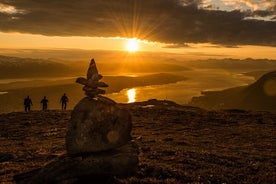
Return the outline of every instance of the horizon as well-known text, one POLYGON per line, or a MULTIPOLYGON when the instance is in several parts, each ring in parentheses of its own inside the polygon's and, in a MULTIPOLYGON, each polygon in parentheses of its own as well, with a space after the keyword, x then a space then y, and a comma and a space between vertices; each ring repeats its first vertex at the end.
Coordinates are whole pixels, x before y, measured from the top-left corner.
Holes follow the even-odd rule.
POLYGON ((194 50, 193 52, 187 51, 189 52, 154 51, 150 50, 138 50, 134 52, 130 52, 125 50, 119 50, 97 49, 92 49, 70 48, 0 48, 0 55, 4 56, 13 57, 23 58, 38 59, 55 60, 66 59, 66 61, 75 61, 79 60, 86 61, 89 59, 94 58, 97 60, 99 57, 102 61, 102 58, 114 57, 114 54, 120 54, 116 56, 116 57, 124 59, 127 58, 134 58, 145 57, 147 60, 147 56, 156 57, 160 54, 161 58, 167 58, 186 61, 207 60, 217 59, 220 60, 226 59, 230 59, 247 60, 245 59, 261 60, 265 59, 272 60, 276 60, 276 48, 256 47, 257 50, 261 48, 265 51, 257 53, 248 48, 241 52, 238 48, 235 52, 227 52, 227 54, 218 53, 217 51, 209 52, 200 52, 200 50, 194 50), (236 52, 240 52, 242 54, 233 54, 236 52), (256 53, 252 56, 251 52, 256 53))

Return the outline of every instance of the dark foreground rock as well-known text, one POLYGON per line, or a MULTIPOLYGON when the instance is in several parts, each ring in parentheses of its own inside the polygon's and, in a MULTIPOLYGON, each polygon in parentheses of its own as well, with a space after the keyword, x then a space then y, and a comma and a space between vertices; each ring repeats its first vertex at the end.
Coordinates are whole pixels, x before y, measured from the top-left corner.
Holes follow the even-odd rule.
POLYGON ((67 154, 73 155, 81 153, 86 153, 103 151, 112 149, 121 146, 131 140, 130 134, 132 126, 130 113, 126 110, 120 108, 115 104, 105 102, 91 98, 85 97, 76 105, 72 113, 70 121, 67 128, 66 141, 67 154))
POLYGON ((101 178, 116 176, 124 176, 129 175, 134 173, 138 164, 138 146, 133 142, 129 142, 129 143, 119 148, 108 151, 93 154, 76 156, 74 157, 63 155, 58 158, 41 169, 22 174, 15 176, 15 180, 19 183, 56 183, 76 180, 80 180, 84 178, 88 178, 92 179, 95 178, 98 180, 101 178))

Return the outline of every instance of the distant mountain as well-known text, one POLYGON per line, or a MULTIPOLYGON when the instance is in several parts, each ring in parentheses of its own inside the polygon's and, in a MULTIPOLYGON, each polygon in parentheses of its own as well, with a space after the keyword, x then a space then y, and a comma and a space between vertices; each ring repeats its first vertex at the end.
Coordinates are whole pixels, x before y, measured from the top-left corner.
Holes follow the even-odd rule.
POLYGON ((0 78, 4 79, 7 78, 22 78, 27 77, 25 78, 32 77, 49 77, 66 76, 73 75, 70 73, 74 71, 73 70, 72 68, 64 64, 43 59, 36 59, 26 58, 12 57, 0 55, 0 78))
POLYGON ((261 77, 254 83, 248 86, 239 87, 227 89, 222 91, 216 91, 202 92, 202 96, 198 97, 194 97, 189 104, 192 105, 210 109, 219 109, 234 108, 243 109, 266 110, 276 110, 276 70, 265 74, 261 77))
POLYGON ((190 67, 205 69, 223 69, 227 71, 235 72, 239 72, 243 73, 247 72, 258 71, 262 70, 263 71, 267 71, 276 70, 276 60, 270 59, 255 59, 251 58, 241 59, 226 58, 222 59, 215 59, 199 60, 195 61, 192 63, 190 63, 190 67))
MULTIPOLYGON (((81 75, 85 75, 87 68, 89 64, 90 60, 74 61, 56 60, 27 58, 13 57, 0 55, 0 79, 15 78, 21 78, 44 77, 69 77, 81 75)), ((107 60, 98 62, 97 63, 98 68, 101 72, 101 74, 108 75, 117 75, 147 73, 177 72, 189 70, 186 66, 181 66, 183 65, 168 62, 160 61, 158 62, 147 59, 138 61, 129 59, 125 61, 114 61, 114 59, 107 58, 107 60)))

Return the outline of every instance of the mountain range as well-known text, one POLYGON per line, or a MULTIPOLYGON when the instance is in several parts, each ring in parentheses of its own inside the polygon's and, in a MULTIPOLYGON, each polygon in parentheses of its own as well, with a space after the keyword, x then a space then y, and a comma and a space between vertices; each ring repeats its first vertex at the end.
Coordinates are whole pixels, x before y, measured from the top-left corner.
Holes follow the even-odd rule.
MULTIPOLYGON (((52 77, 50 78, 59 77, 69 77, 83 75, 86 73, 90 60, 81 61, 77 60, 73 61, 68 60, 68 61, 60 59, 47 59, 29 58, 13 57, 0 55, 0 79, 8 79, 29 78, 40 77, 38 78, 52 77)), ((153 73, 172 72, 176 72, 190 70, 185 66, 184 66, 179 63, 174 63, 166 61, 160 61, 156 62, 149 59, 141 60, 122 61, 115 58, 110 60, 97 62, 97 66, 101 73, 105 75, 129 75, 138 74, 153 73)))
POLYGON ((64 64, 44 59, 21 58, 17 57, 12 57, 0 55, 0 79, 13 78, 35 77, 41 77, 62 76, 69 76, 67 75, 74 71, 72 68, 64 64))

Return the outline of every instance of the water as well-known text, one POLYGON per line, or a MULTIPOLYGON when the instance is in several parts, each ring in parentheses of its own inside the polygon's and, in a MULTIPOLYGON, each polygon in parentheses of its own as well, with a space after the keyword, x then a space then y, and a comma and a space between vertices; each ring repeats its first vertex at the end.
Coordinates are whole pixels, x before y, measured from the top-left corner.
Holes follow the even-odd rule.
MULTIPOLYGON (((152 85, 128 89, 124 89, 117 93, 106 94, 106 96, 114 100, 119 103, 128 103, 140 101, 145 101, 149 99, 170 100, 180 104, 187 104, 192 98, 192 97, 201 95, 201 91, 210 91, 221 90, 233 87, 242 86, 247 85, 255 81, 253 77, 245 76, 238 73, 230 73, 226 71, 220 70, 196 70, 192 71, 188 71, 184 73, 178 73, 176 74, 186 76, 187 80, 169 84, 159 85, 152 85)), ((8 79, 6 80, 0 80, 0 83, 5 83, 21 81, 30 81, 34 79, 8 79)), ((61 77, 59 78, 54 78, 53 80, 73 79, 71 77, 61 77)), ((8 93, 3 91, 2 91, 0 95, 8 93)), ((46 79, 49 80, 49 78, 46 79)))
POLYGON ((189 76, 194 76, 187 80, 174 83, 170 84, 160 85, 153 85, 128 89, 124 89, 117 93, 107 94, 106 96, 120 103, 128 103, 141 101, 145 101, 149 99, 170 100, 180 104, 186 104, 195 96, 200 96, 202 91, 214 91, 221 90, 233 87, 244 86, 254 82, 254 78, 238 74, 234 74, 226 72, 219 71, 210 73, 210 71, 199 70, 189 74, 189 76))
MULTIPOLYGON (((70 79, 74 79, 77 77, 58 77, 56 78, 34 78, 36 79, 32 78, 27 78, 11 79, 0 79, 0 85, 2 84, 4 85, 13 83, 18 82, 28 82, 43 81, 54 81, 65 80, 70 79)), ((9 92, 1 91, 0 90, 0 95, 6 94, 9 92)))

